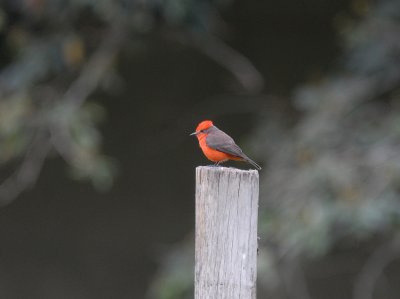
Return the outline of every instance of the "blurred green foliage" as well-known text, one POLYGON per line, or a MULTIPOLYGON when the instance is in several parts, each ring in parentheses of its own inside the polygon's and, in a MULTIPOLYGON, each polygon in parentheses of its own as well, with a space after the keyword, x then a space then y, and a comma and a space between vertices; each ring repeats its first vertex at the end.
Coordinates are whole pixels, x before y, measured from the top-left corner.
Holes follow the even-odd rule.
POLYGON ((357 23, 344 31, 344 60, 341 67, 318 82, 307 84, 298 89, 294 98, 294 104, 302 112, 302 117, 292 130, 283 134, 284 138, 275 146, 283 150, 271 150, 269 168, 263 183, 266 189, 264 208, 271 213, 268 226, 269 235, 285 254, 325 254, 336 241, 346 236, 368 238, 375 234, 397 229, 400 207, 398 196, 400 173, 400 160, 397 153, 400 143, 399 126, 400 117, 398 92, 400 77, 399 17, 400 5, 398 1, 387 0, 377 2, 376 6, 371 6, 366 15, 361 17, 357 23))
POLYGON ((46 157, 52 152, 56 152, 69 166, 73 178, 90 180, 97 189, 106 189, 111 186, 116 170, 116 166, 113 160, 101 153, 101 135, 98 130, 98 122, 104 118, 105 112, 99 105, 86 102, 96 90, 111 91, 106 88, 115 76, 114 63, 121 48, 129 44, 142 41, 145 35, 156 31, 162 26, 167 29, 190 32, 209 32, 219 1, 173 0, 160 1, 100 0, 28 0, 16 1, 11 0, 0 3, 0 51, 2 52, 0 78, 0 166, 9 165, 20 165, 7 181, 8 185, 0 189, 0 202, 6 204, 26 188, 35 182, 46 157))

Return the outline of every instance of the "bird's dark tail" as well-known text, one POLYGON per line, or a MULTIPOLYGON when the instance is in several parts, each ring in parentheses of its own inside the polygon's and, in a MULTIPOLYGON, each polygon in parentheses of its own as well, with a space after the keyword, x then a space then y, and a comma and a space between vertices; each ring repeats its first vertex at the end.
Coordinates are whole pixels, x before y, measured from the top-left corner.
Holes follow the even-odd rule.
POLYGON ((261 170, 262 169, 261 166, 260 166, 254 161, 249 158, 250 157, 245 156, 244 159, 244 160, 254 166, 257 170, 261 170))

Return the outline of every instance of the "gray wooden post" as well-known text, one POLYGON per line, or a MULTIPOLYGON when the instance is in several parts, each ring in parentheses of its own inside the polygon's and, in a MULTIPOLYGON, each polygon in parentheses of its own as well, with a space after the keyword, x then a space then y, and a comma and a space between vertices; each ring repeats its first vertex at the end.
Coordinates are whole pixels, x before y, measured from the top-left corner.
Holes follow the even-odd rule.
POLYGON ((257 258, 257 230, 259 187, 259 176, 256 170, 247 171, 223 167, 196 167, 196 229, 195 238, 195 299, 256 299, 257 258))

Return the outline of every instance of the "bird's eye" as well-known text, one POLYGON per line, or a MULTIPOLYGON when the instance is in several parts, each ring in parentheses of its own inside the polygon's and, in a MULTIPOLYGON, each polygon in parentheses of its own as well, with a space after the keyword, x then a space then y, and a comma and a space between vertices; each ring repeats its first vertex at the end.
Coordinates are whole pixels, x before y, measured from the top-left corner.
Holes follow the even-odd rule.
POLYGON ((200 130, 201 133, 204 133, 205 130, 200 130))

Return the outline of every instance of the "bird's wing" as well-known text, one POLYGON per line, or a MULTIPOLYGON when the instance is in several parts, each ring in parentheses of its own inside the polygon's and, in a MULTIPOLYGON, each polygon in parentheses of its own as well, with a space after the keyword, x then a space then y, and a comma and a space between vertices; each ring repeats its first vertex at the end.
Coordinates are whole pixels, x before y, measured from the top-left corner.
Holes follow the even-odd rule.
POLYGON ((231 155, 241 157, 246 157, 242 150, 240 148, 234 141, 231 137, 222 131, 216 128, 213 130, 207 135, 206 140, 207 145, 211 148, 231 155))

